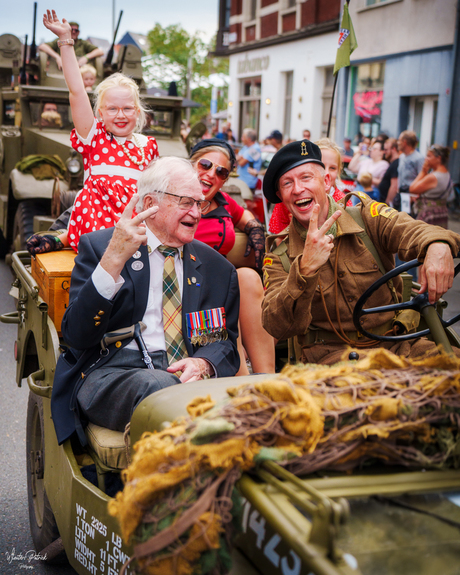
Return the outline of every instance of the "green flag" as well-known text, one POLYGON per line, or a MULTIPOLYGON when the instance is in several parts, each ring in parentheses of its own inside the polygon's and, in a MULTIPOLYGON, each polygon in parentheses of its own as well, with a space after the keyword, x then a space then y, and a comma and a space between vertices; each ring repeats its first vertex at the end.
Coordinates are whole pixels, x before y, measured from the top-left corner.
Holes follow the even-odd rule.
POLYGON ((348 9, 348 2, 346 1, 344 5, 341 27, 339 33, 338 49, 333 73, 336 74, 340 68, 345 67, 350 65, 350 56, 357 46, 358 46, 352 23, 348 9))

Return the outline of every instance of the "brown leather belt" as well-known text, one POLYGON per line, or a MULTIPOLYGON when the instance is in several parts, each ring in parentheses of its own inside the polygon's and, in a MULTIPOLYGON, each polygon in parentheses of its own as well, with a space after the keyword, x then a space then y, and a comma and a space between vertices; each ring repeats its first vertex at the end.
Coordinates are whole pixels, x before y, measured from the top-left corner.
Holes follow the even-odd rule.
MULTIPOLYGON (((336 343, 344 343, 342 339, 332 331, 317 329, 311 326, 306 334, 298 336, 298 339, 301 346, 314 345, 319 345, 331 342, 336 343)), ((372 332, 377 335, 381 335, 389 331, 393 328, 393 319, 388 321, 380 326, 373 328, 372 332)), ((345 334, 350 340, 363 342, 366 338, 357 331, 346 331, 345 334)))

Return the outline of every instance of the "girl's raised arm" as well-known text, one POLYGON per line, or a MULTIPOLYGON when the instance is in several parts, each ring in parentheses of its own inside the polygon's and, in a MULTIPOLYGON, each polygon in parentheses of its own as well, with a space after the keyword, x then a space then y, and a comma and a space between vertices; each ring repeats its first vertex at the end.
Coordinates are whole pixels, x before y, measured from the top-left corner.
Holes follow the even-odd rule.
POLYGON ((43 18, 44 26, 58 36, 58 44, 60 47, 62 64, 65 80, 69 90, 69 98, 74 124, 78 133, 82 138, 86 138, 93 124, 94 117, 89 98, 85 88, 71 38, 71 29, 69 23, 63 18, 61 23, 54 10, 47 10, 43 18))

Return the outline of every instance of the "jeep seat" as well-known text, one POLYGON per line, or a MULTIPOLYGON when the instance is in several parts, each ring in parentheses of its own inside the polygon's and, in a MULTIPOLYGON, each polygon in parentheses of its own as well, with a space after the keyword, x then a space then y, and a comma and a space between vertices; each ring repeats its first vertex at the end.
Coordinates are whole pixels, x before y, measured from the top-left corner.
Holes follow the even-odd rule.
POLYGON ((88 442, 87 451, 91 457, 96 467, 98 483, 99 488, 105 492, 105 475, 108 473, 118 473, 123 469, 127 467, 129 462, 128 458, 129 448, 129 434, 125 442, 125 433, 101 427, 93 423, 89 423, 85 430, 86 437, 88 442))

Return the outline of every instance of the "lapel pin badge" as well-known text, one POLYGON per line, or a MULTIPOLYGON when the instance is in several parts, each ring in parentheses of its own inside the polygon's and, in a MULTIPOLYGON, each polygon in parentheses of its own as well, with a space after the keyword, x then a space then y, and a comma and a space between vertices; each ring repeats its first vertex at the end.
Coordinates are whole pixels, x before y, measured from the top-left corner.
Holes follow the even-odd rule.
POLYGON ((135 252, 132 257, 135 259, 139 259, 141 257, 141 253, 139 250, 135 252))
POLYGON ((190 258, 192 261, 196 261, 196 257, 192 254, 190 254, 190 258))
POLYGON ((139 271, 142 270, 144 266, 143 262, 139 261, 135 261, 131 264, 131 268, 135 271, 139 271))

